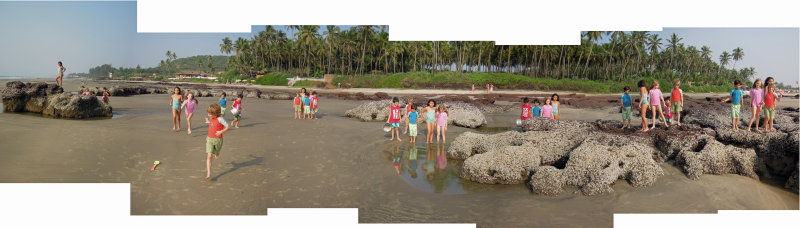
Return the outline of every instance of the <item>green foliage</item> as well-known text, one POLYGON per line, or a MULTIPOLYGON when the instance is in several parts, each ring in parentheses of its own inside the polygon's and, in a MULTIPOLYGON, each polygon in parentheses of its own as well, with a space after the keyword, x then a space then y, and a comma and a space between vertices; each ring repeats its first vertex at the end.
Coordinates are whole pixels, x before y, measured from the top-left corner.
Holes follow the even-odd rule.
POLYGON ((289 83, 288 82, 287 78, 291 78, 292 76, 288 74, 282 73, 269 73, 257 79, 256 78, 255 84, 266 85, 274 85, 285 86, 289 83))
POLYGON ((244 79, 247 77, 237 74, 239 73, 235 70, 228 70, 230 71, 226 71, 222 74, 217 77, 217 80, 222 83, 230 82, 234 82, 237 80, 244 79))

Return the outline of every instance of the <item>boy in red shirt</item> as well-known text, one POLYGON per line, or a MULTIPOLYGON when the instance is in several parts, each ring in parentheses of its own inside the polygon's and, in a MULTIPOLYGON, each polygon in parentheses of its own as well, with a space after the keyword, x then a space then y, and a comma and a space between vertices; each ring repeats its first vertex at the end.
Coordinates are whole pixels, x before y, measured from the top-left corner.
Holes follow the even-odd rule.
POLYGON ((295 115, 295 119, 299 119, 301 115, 301 100, 300 93, 296 93, 296 97, 294 99, 293 108, 294 106, 295 115))
POLYGON ((523 103, 522 108, 521 119, 523 122, 531 118, 531 110, 532 106, 529 103, 529 99, 530 98, 527 97, 523 98, 523 103))
MULTIPOLYGON (((680 84, 680 80, 676 79, 673 84, 674 86, 673 90, 671 92, 671 111, 670 113, 674 113, 675 118, 674 119, 674 123, 680 126, 680 116, 681 116, 680 112, 682 111, 683 105, 683 93, 681 89, 679 88, 680 84)), ((672 114, 667 115, 672 116, 672 114)))
POLYGON ((396 133, 397 137, 398 141, 402 141, 399 136, 400 134, 399 127, 400 129, 400 112, 399 99, 395 96, 392 101, 392 105, 390 107, 390 112, 386 123, 389 123, 391 126, 391 132, 392 138, 389 140, 394 140, 395 135, 396 133))
POLYGON ((206 146, 207 160, 207 174, 206 179, 210 179, 211 175, 210 171, 212 162, 212 153, 216 159, 218 159, 223 143, 223 133, 227 132, 231 128, 224 119, 225 118, 220 117, 221 113, 221 108, 219 104, 213 103, 207 110, 208 119, 206 117, 206 122, 208 125, 208 130, 206 146))

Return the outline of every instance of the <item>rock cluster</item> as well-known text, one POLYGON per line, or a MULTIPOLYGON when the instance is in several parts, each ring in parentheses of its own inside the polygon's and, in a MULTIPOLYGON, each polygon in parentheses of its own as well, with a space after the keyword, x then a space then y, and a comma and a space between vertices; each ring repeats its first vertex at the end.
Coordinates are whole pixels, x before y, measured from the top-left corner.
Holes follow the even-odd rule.
POLYGON ((14 81, 6 83, 6 88, 2 90, 3 112, 24 112, 39 113, 45 116, 64 118, 71 118, 80 119, 98 117, 112 117, 112 108, 104 103, 95 96, 87 95, 77 95, 69 93, 65 93, 54 84, 47 84, 43 82, 35 83, 23 83, 19 81, 14 81))
MULTIPOLYGON (((470 128, 476 128, 486 124, 486 120, 484 114, 477 108, 469 103, 459 102, 443 102, 448 111, 448 124, 470 128)), ((354 108, 346 111, 345 115, 351 118, 355 118, 364 121, 384 121, 388 118, 390 107, 392 103, 391 99, 384 99, 386 100, 372 101, 365 102, 354 108)), ((417 103, 417 110, 421 111, 423 107, 421 103, 417 103)), ((401 99, 400 104, 402 105, 406 103, 404 99, 401 99)))

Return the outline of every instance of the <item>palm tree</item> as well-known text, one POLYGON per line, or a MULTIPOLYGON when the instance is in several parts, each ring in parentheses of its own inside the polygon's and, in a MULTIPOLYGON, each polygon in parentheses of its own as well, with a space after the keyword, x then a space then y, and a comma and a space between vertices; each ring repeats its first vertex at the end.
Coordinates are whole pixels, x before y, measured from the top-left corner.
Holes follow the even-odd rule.
POLYGON ((584 35, 587 39, 589 43, 589 50, 586 61, 584 65, 584 69, 582 75, 585 75, 588 68, 588 65, 591 60, 594 44, 595 41, 602 39, 602 36, 604 32, 598 31, 589 31, 584 34, 584 35))
POLYGON ((673 33, 668 41, 668 44, 669 42, 671 52, 670 53, 670 61, 669 68, 671 71, 674 67, 673 62, 673 57, 677 54, 678 48, 678 43, 684 38, 680 38, 676 35, 678 34, 673 33))
POLYGON ((733 69, 735 69, 736 63, 737 61, 742 59, 744 55, 743 49, 739 47, 738 47, 734 49, 732 53, 733 61, 734 59, 733 69))
POLYGON ((305 60, 304 60, 306 64, 307 76, 310 76, 310 65, 309 56, 310 50, 314 45, 318 36, 318 30, 320 26, 316 25, 305 25, 300 27, 298 35, 298 43, 303 45, 305 49, 305 60))
POLYGON ((720 59, 720 65, 721 69, 725 70, 725 64, 726 66, 729 62, 731 58, 730 54, 726 51, 724 51, 720 56, 719 61, 720 59))
POLYGON ((232 47, 232 42, 229 37, 225 37, 224 39, 223 37, 222 43, 218 46, 220 46, 220 52, 225 54, 228 55, 231 53, 232 47))
POLYGON ((358 27, 362 28, 361 29, 360 33, 361 32, 363 39, 362 45, 361 62, 359 68, 359 73, 363 75, 365 54, 367 43, 367 37, 372 35, 372 27, 374 26, 368 25, 363 25, 358 27))
POLYGON ((650 66, 650 70, 651 72, 655 70, 655 62, 656 58, 655 57, 658 52, 659 51, 662 39, 657 35, 659 34, 652 34, 652 35, 648 37, 647 44, 648 50, 650 51, 651 61, 650 66))

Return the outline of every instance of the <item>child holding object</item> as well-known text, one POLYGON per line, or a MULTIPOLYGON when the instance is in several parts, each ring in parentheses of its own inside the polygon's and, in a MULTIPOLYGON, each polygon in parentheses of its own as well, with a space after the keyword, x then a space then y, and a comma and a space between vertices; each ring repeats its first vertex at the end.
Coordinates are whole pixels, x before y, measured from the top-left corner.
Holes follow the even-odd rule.
POLYGON ((206 143, 207 162, 207 174, 206 179, 210 179, 211 174, 212 154, 216 160, 219 158, 220 153, 223 143, 223 133, 227 132, 230 128, 227 122, 221 116, 221 109, 220 105, 216 104, 211 104, 207 109, 207 115, 206 122, 208 125, 208 131, 206 143))
POLYGON ((400 111, 399 100, 396 96, 392 100, 392 104, 390 107, 390 112, 386 123, 390 124, 391 126, 391 137, 390 141, 395 139, 395 133, 397 136, 398 141, 402 141, 399 136, 400 134, 399 130, 400 126, 400 111))

